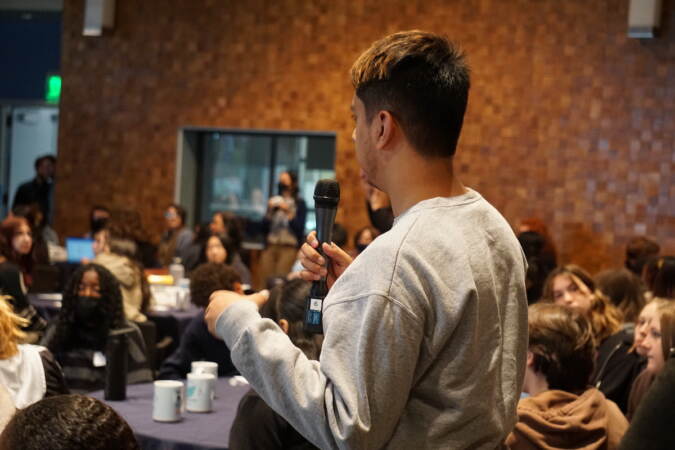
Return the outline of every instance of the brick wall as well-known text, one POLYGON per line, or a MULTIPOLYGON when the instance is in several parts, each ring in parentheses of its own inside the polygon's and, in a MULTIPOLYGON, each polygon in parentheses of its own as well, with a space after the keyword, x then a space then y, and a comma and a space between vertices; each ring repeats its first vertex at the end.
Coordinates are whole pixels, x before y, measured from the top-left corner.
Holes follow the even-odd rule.
POLYGON ((63 85, 59 142, 59 178, 57 188, 57 229, 65 236, 86 231, 88 207, 93 203, 141 210, 144 225, 155 234, 161 230, 163 208, 173 197, 178 127, 185 126, 294 130, 329 130, 338 132, 336 170, 344 194, 339 218, 353 231, 366 223, 351 135, 349 67, 358 54, 377 38, 397 30, 418 28, 446 34, 465 48, 473 71, 472 92, 456 164, 464 183, 480 191, 515 225, 521 218, 537 216, 549 223, 563 261, 580 263, 592 270, 621 263, 624 242, 632 235, 645 234, 658 240, 670 254, 675 252, 675 8, 665 1, 663 36, 645 41, 626 38, 628 0, 559 0, 385 1, 381 2, 281 0, 272 1, 156 0, 117 3, 115 30, 98 38, 82 37, 83 0, 67 0, 64 5, 62 64, 63 85))

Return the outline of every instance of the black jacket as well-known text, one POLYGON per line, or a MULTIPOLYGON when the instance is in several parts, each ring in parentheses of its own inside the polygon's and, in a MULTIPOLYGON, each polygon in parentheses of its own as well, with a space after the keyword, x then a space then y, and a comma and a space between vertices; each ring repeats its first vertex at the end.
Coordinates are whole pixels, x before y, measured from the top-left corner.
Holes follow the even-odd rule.
POLYGON ((592 384, 601 391, 609 399, 615 402, 625 415, 627 411, 629 394, 634 380, 645 367, 645 360, 636 353, 629 351, 633 343, 633 330, 631 326, 609 337, 602 342, 598 349, 595 372, 592 378, 592 384))
POLYGON ((675 405, 675 356, 671 355, 663 370, 645 396, 639 406, 628 430, 621 443, 620 450, 640 450, 644 449, 657 450, 670 450, 675 449, 675 427, 673 427, 673 405, 675 405))

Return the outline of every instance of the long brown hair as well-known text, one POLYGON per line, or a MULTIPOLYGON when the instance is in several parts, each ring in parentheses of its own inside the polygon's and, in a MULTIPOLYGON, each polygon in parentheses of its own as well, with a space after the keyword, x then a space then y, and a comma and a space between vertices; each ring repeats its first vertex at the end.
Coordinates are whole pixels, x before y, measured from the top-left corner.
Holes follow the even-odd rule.
POLYGON ((30 252, 25 255, 21 255, 14 249, 13 242, 13 238, 23 224, 33 232, 30 224, 26 218, 16 216, 9 217, 0 223, 0 253, 8 260, 20 266, 21 271, 30 275, 35 261, 34 255, 35 241, 33 238, 33 245, 30 252))
POLYGON ((659 310, 661 333, 661 339, 663 355, 664 360, 667 360, 671 352, 675 347, 675 301, 667 301, 660 305, 659 310))
POLYGON ((623 320, 622 314, 615 306, 611 304, 607 297, 598 290, 592 278, 585 270, 578 266, 570 264, 571 265, 560 266, 553 270, 549 275, 544 286, 544 290, 542 296, 542 301, 554 303, 553 286, 553 282, 556 277, 562 275, 569 276, 572 281, 580 289, 590 291, 591 299, 591 305, 587 315, 592 327, 597 345, 601 344, 608 337, 620 331, 623 320))

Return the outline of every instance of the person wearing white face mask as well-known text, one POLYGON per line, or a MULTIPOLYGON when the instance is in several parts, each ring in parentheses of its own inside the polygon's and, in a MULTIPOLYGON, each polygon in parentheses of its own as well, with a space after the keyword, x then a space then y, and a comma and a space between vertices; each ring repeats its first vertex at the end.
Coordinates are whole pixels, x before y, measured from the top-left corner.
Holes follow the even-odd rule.
POLYGON ((0 224, 0 293, 12 296, 10 301, 15 312, 28 321, 21 329, 27 333, 27 342, 34 343, 39 341, 46 327, 46 322, 28 301, 26 295, 32 283, 32 272, 35 261, 33 253, 33 241, 30 227, 26 219, 21 217, 9 217, 0 224))

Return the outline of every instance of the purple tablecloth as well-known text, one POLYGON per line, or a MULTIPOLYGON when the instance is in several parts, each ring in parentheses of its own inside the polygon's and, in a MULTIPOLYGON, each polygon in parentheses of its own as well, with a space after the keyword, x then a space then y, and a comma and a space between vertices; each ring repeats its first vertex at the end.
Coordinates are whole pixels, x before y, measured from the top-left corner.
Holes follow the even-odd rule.
POLYGON ((216 389, 217 395, 214 405, 214 413, 193 413, 185 411, 182 421, 175 423, 163 423, 152 421, 153 383, 134 385, 128 385, 127 390, 127 401, 104 401, 102 391, 93 392, 91 396, 107 403, 128 421, 135 433, 142 449, 163 450, 204 450, 227 449, 230 431, 236 412, 239 401, 248 390, 248 386, 230 386, 228 378, 219 378, 216 389))

